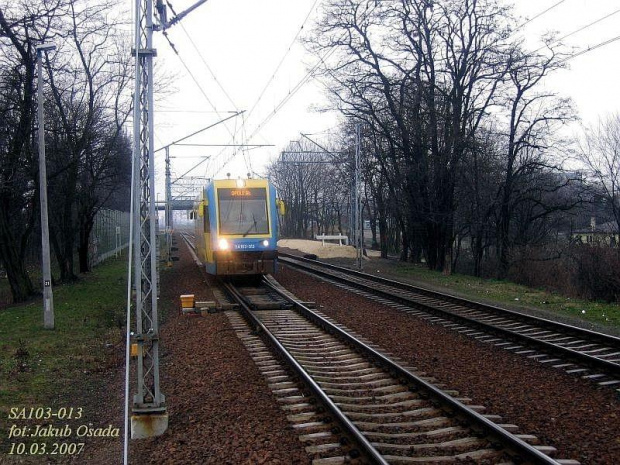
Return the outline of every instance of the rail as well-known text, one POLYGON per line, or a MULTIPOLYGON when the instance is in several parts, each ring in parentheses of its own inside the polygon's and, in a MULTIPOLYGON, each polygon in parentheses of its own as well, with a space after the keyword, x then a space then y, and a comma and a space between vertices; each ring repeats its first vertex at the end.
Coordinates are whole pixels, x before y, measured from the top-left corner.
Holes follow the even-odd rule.
POLYGON ((574 359, 607 372, 616 377, 620 376, 620 364, 589 353, 592 349, 580 351, 573 347, 568 347, 546 340, 552 336, 546 335, 538 337, 526 334, 530 329, 521 332, 492 324, 439 307, 438 302, 432 303, 430 299, 451 303, 466 308, 487 312, 495 316, 510 318, 527 325, 536 325, 541 329, 600 344, 612 351, 620 351, 620 338, 533 316, 444 294, 404 283, 387 279, 292 255, 280 253, 280 261, 304 268, 311 267, 315 273, 324 275, 332 279, 356 288, 367 290, 372 287, 371 292, 393 301, 453 320, 465 323, 491 333, 499 334, 505 337, 522 340, 568 358, 574 359), (346 275, 376 283, 372 286, 359 282, 351 281, 346 275), (409 292, 411 295, 404 295, 394 290, 409 292), (414 295, 422 295, 425 299, 417 299, 414 295), (381 290, 376 284, 383 285, 387 287, 381 290))
MULTIPOLYGON (((490 438, 491 444, 501 443, 507 452, 518 461, 540 464, 555 464, 559 463, 534 446, 531 445, 444 392, 430 383, 412 373, 387 357, 311 310, 301 302, 292 297, 271 278, 267 277, 263 281, 263 285, 293 304, 296 312, 320 328, 343 342, 359 354, 394 377, 409 386, 409 391, 418 392, 421 399, 429 399, 434 406, 436 401, 448 417, 456 416, 462 418, 463 424, 470 424, 473 431, 480 431, 490 438)), ((371 443, 347 415, 329 396, 261 320, 244 300, 244 296, 230 284, 226 284, 226 289, 238 302, 245 318, 255 329, 258 334, 263 336, 281 357, 285 358, 305 384, 332 414, 347 431, 347 435, 353 438, 362 451, 375 463, 388 463, 388 457, 379 452, 376 445, 371 443)), ((279 328, 280 323, 274 325, 279 328)), ((287 321, 291 318, 286 316, 287 321)))

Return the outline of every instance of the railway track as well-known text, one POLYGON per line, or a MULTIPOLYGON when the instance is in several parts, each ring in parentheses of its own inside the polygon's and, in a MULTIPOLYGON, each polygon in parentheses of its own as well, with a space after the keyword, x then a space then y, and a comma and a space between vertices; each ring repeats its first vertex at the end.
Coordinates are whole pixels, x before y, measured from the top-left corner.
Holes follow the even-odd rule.
POLYGON ((302 303, 268 277, 258 287, 236 286, 230 282, 224 284, 227 293, 236 303, 247 324, 242 321, 237 312, 226 312, 237 330, 298 430, 309 452, 315 453, 316 464, 349 463, 498 463, 577 464, 573 460, 555 461, 548 455, 554 452, 553 448, 536 444, 536 437, 517 434, 515 425, 501 424, 500 418, 482 413, 484 407, 468 405, 469 400, 456 397, 458 393, 445 391, 411 367, 404 367, 394 360, 302 303))
POLYGON ((387 279, 354 271, 309 259, 280 253, 280 262, 300 270, 318 276, 340 286, 395 307, 419 317, 425 318, 480 340, 577 375, 606 387, 611 387, 620 392, 620 338, 480 303, 467 300, 387 279))

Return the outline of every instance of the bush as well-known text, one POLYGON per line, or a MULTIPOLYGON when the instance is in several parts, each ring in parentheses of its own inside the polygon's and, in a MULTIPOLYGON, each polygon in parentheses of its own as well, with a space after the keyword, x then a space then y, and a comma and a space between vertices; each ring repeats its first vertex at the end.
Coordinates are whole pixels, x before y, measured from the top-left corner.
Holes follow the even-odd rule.
POLYGON ((560 293, 567 296, 611 302, 620 301, 620 276, 617 272, 620 265, 620 250, 616 248, 602 247, 578 244, 571 244, 564 249, 555 253, 546 248, 527 248, 519 251, 519 258, 511 268, 509 278, 513 281, 527 286, 541 288, 560 293), (556 258, 548 258, 552 254, 556 258))
POLYGON ((575 279, 574 284, 584 298, 614 302, 619 301, 620 295, 620 275, 617 273, 620 266, 620 250, 616 248, 603 247, 583 245, 576 245, 571 248, 571 256, 575 265, 575 279))

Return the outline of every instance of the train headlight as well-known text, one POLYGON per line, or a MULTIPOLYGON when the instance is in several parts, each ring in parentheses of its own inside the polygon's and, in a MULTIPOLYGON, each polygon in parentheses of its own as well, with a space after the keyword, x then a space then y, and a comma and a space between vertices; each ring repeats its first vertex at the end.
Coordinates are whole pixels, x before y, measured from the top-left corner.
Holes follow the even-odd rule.
POLYGON ((238 188, 242 188, 245 187, 246 183, 245 180, 238 178, 236 181, 236 185, 238 188))
POLYGON ((267 240, 263 240, 262 244, 264 247, 268 247, 269 245, 269 241, 267 240))
POLYGON ((229 248, 229 244, 227 240, 225 239, 220 239, 218 243, 220 251, 221 250, 228 250, 229 248))

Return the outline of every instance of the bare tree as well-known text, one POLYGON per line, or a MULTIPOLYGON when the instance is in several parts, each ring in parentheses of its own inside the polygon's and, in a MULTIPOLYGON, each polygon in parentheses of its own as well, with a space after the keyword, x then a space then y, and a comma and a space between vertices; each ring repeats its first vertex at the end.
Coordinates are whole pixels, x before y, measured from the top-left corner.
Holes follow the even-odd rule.
POLYGON ((586 128, 578 152, 579 157, 586 167, 588 177, 594 182, 613 217, 619 231, 620 229, 620 114, 615 113, 600 119, 596 125, 586 128))
POLYGON ((372 127, 384 148, 379 159, 389 190, 402 193, 404 216, 401 220, 403 243, 403 259, 416 258, 421 248, 430 268, 449 272, 454 235, 455 185, 465 155, 475 141, 475 134, 495 100, 497 91, 507 70, 502 58, 507 48, 507 10, 494 0, 426 1, 377 2, 366 0, 329 2, 324 16, 310 41, 311 47, 325 63, 324 74, 334 102, 346 116, 360 120, 372 127))
MULTIPOLYGON (((121 128, 129 112, 126 85, 130 78, 130 54, 118 46, 120 18, 111 16, 109 4, 71 0, 44 0, 37 2, 0 0, 0 84, 2 120, 0 126, 0 262, 6 270, 15 302, 25 299, 35 291, 25 269, 25 256, 34 239, 29 238, 38 221, 38 162, 36 158, 35 84, 36 44, 51 40, 58 49, 45 64, 46 72, 45 98, 46 140, 48 144, 48 189, 50 196, 51 240, 63 280, 74 280, 73 259, 78 229, 82 240, 80 251, 89 249, 83 243, 89 235, 94 215, 116 187, 112 180, 119 180, 120 166, 127 173, 127 164, 117 160, 123 146, 121 128)), ((129 157, 126 146, 122 157, 129 157)))
POLYGON ((35 292, 25 266, 25 254, 37 219, 38 185, 37 179, 38 165, 34 149, 35 113, 35 78, 36 56, 35 46, 37 42, 47 39, 56 20, 56 12, 61 0, 34 3, 25 1, 0 3, 0 96, 0 205, 0 262, 6 271, 14 302, 24 301, 35 292))
MULTIPOLYGON (((478 131, 476 143, 471 146, 471 150, 465 156, 465 161, 456 186, 456 225, 459 231, 458 244, 468 243, 472 261, 472 267, 471 272, 476 276, 481 276, 483 271, 483 259, 488 252, 490 247, 495 243, 496 233, 497 194, 501 177, 502 142, 493 126, 478 131)), ((456 268, 456 259, 452 263, 456 268)))
MULTIPOLYGON (((562 66, 562 55, 549 46, 547 55, 532 53, 525 53, 520 46, 516 45, 507 56, 509 84, 506 95, 505 106, 508 112, 508 118, 504 156, 502 162, 501 180, 497 197, 499 204, 497 226, 497 235, 498 277, 502 278, 506 276, 510 263, 509 253, 512 245, 511 236, 511 225, 515 218, 516 209, 526 201, 540 202, 541 191, 558 190, 564 183, 554 186, 544 185, 534 182, 537 175, 553 170, 552 152, 559 147, 561 140, 556 133, 562 125, 575 118, 570 101, 565 98, 560 98, 554 93, 541 89, 541 81, 550 73, 562 66)), ((556 206, 542 209, 549 213, 560 207, 556 206)), ((547 44, 553 39, 547 38, 547 44)))
POLYGON ((70 281, 76 279, 74 267, 74 253, 77 239, 81 271, 88 271, 87 250, 95 214, 115 187, 110 181, 116 178, 113 174, 119 165, 111 162, 111 157, 118 153, 112 149, 120 145, 114 141, 121 136, 121 129, 130 112, 129 99, 123 100, 130 77, 129 54, 121 45, 122 34, 118 28, 122 18, 111 16, 109 2, 90 2, 86 4, 72 0, 66 6, 66 19, 61 30, 65 40, 55 61, 55 70, 48 66, 57 125, 55 158, 49 157, 54 162, 50 177, 56 201, 53 202, 52 243, 59 264, 61 281, 70 281), (108 189, 106 193, 101 190, 105 185, 108 189))

